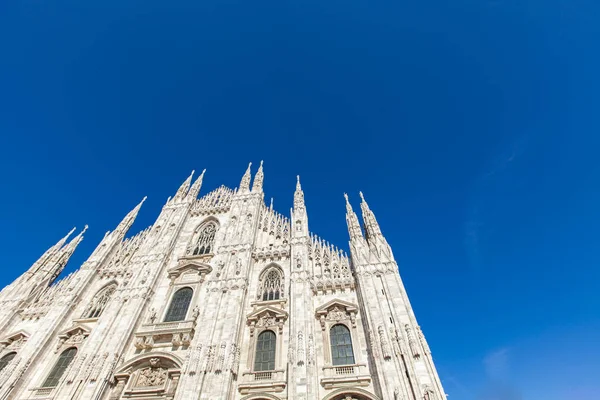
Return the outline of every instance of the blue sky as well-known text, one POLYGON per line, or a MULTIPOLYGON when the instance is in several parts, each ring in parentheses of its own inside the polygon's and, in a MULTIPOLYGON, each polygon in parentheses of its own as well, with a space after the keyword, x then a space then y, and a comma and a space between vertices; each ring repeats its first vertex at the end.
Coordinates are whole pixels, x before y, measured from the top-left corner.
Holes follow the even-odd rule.
POLYGON ((296 173, 302 177, 312 231, 347 249, 343 194, 346 190, 358 207, 358 191, 363 190, 394 251, 419 321, 430 343, 450 400, 494 400, 600 398, 600 296, 600 188, 599 135, 600 6, 593 0, 327 1, 150 0, 58 1, 5 0, 0 3, 0 174, 3 189, 0 213, 1 285, 9 283, 73 226, 91 226, 68 269, 79 266, 99 241, 145 194, 149 197, 132 231, 151 225, 163 204, 193 169, 208 168, 203 194, 221 184, 236 187, 248 161, 265 160, 265 191, 282 213, 291 207, 296 173))

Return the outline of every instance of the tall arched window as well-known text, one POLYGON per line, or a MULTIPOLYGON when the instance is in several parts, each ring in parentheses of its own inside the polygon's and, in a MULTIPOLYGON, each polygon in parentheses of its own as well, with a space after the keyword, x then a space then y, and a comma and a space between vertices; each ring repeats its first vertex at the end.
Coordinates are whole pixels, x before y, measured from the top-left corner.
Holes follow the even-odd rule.
POLYGON ((116 289, 117 285, 116 284, 112 284, 100 290, 94 297, 84 312, 83 318, 96 318, 100 316, 116 289))
POLYGON ((217 226, 215 222, 211 221, 204 225, 201 229, 193 249, 193 255, 197 255, 210 254, 213 250, 215 235, 217 230, 217 226))
POLYGON ((280 270, 276 267, 272 267, 263 273, 261 280, 259 284, 259 288, 257 298, 263 301, 280 299, 283 295, 283 289, 284 281, 280 270))
POLYGON ((254 366, 254 371, 271 371, 275 369, 276 336, 274 332, 269 330, 265 330, 258 337, 256 347, 256 352, 254 366))
POLYGON ((7 354, 0 359, 0 372, 14 359, 17 353, 16 352, 12 352, 12 353, 7 354))
POLYGON ((352 343, 349 329, 344 324, 336 324, 330 330, 330 339, 332 359, 332 365, 347 365, 355 363, 353 352, 352 343))
POLYGON ((166 322, 180 321, 185 320, 187 313, 193 294, 193 290, 188 287, 180 289, 174 294, 164 320, 166 322))
POLYGON ((44 382, 42 387, 46 388, 51 387, 56 387, 69 365, 73 360, 77 352, 77 348, 73 347, 62 352, 52 370, 44 382))

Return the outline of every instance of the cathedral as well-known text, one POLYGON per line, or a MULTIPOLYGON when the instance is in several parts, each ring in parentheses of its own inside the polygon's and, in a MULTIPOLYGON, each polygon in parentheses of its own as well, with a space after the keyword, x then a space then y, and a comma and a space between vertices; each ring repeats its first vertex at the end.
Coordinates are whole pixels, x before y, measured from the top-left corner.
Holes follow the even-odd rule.
POLYGON ((350 255, 311 232, 302 188, 298 177, 289 218, 264 203, 262 162, 253 179, 250 165, 236 190, 223 186, 200 196, 204 172, 194 180, 191 174, 163 207, 154 224, 136 234, 126 236, 144 201, 131 210, 113 231, 108 231, 88 259, 70 275, 57 279, 83 237, 85 229, 69 240, 74 230, 48 249, 27 271, 0 292, 0 400, 48 399, 67 400, 173 399, 178 400, 445 400, 445 395, 428 346, 411 307, 392 252, 373 213, 361 192, 362 225, 347 196, 345 203, 350 255))

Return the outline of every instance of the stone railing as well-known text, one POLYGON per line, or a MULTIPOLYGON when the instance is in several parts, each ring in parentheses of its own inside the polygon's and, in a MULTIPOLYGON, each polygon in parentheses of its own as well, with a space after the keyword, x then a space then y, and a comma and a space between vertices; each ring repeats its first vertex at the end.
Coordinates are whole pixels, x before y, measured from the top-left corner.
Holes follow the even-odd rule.
POLYGON ((186 321, 163 322, 152 324, 144 324, 135 334, 135 347, 138 349, 151 349, 156 347, 179 346, 188 346, 193 338, 196 320, 184 320, 186 321))
POLYGON ((321 380, 321 384, 327 389, 345 386, 349 384, 360 386, 369 386, 371 379, 368 368, 366 364, 353 364, 351 365, 328 366, 322 367, 323 377, 321 380))
POLYGON ((241 394, 245 394, 257 392, 280 392, 284 390, 286 386, 286 381, 285 370, 274 370, 270 371, 247 371, 242 374, 242 382, 240 383, 238 388, 241 394))
POLYGON ((34 394, 36 397, 47 396, 51 395, 55 388, 53 387, 48 387, 46 388, 35 388, 34 390, 34 394))

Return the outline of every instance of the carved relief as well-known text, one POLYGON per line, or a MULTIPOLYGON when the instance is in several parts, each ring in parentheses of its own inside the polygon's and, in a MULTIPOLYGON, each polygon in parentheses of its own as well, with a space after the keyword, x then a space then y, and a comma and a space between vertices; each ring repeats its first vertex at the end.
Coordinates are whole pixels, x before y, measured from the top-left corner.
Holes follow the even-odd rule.
POLYGON ((414 358, 418 359, 419 357, 420 359, 420 352, 412 333, 412 330, 408 324, 405 324, 405 329, 408 341, 409 347, 414 358))
POLYGON ((383 356, 385 360, 387 360, 391 359, 391 356, 389 347, 383 326, 380 325, 378 328, 378 332, 382 351, 383 356))
POLYGON ((167 376, 167 371, 165 368, 155 367, 149 367, 140 371, 138 378, 136 382, 136 387, 143 387, 162 386, 166 382, 167 376))

